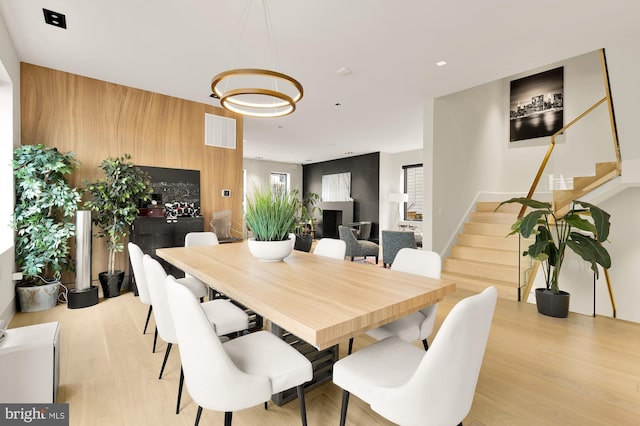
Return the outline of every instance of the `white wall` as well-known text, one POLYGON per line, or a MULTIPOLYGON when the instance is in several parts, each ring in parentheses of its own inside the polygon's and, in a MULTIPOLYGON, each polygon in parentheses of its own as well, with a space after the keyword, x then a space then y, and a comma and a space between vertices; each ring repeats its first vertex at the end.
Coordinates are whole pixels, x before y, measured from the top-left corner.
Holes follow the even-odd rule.
POLYGON ((15 312, 15 302, 14 283, 11 278, 14 267, 14 249, 13 232, 7 229, 14 205, 14 195, 11 163, 13 148, 20 145, 20 87, 19 82, 20 66, 16 52, 12 44, 4 22, 0 15, 0 161, 0 184, 3 188, 0 204, 0 320, 9 321, 15 312))
MULTIPOLYGON (((527 191, 548 146, 549 138, 510 143, 508 116, 509 81, 525 75, 517 75, 435 100, 433 139, 433 218, 433 248, 441 252, 458 227, 475 198, 481 193, 522 193, 527 191)), ((640 232, 634 222, 640 203, 640 190, 631 188, 597 204, 612 214, 612 230, 608 246, 613 263, 610 273, 618 306, 618 318, 640 322, 639 295, 635 267, 640 249, 640 232)), ((640 124, 637 116, 640 88, 636 78, 640 71, 640 62, 637 51, 629 40, 619 45, 606 47, 610 78, 623 163, 623 180, 628 184, 640 184, 640 124)), ((570 130, 557 143, 552 162, 545 172, 592 174, 595 162, 613 161, 613 144, 606 108, 600 106, 594 117, 570 130)), ((565 125, 602 96, 604 92, 598 55, 594 52, 531 71, 527 75, 562 65, 565 69, 565 125)), ((592 274, 588 265, 570 255, 562 273, 562 288, 572 293, 571 311, 591 314, 593 309, 592 274)), ((597 314, 610 315, 611 310, 604 280, 597 283, 597 314)))
POLYGON ((270 174, 273 172, 290 174, 290 179, 291 189, 297 189, 302 195, 302 165, 296 164, 243 158, 243 167, 246 171, 246 191, 249 195, 253 187, 270 183, 270 174))

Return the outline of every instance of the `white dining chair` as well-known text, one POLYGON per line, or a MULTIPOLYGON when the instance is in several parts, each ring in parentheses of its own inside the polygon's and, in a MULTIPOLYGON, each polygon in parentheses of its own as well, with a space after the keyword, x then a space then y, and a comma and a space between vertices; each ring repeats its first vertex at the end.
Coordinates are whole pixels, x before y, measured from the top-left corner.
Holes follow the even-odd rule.
POLYGON ((343 389, 340 425, 345 425, 349 398, 352 393, 368 404, 372 409, 391 422, 404 425, 460 425, 470 411, 487 342, 497 297, 497 290, 492 285, 481 293, 464 299, 455 305, 443 323, 429 350, 424 351, 394 336, 375 343, 336 362, 333 369, 333 382, 343 389))
MULTIPOLYGON (((213 232, 207 231, 201 232, 190 232, 185 235, 185 247, 220 245, 217 235, 213 232)), ((215 290, 209 288, 206 284, 187 273, 185 273, 185 277, 182 279, 182 283, 191 289, 202 302, 205 296, 208 292, 210 300, 212 300, 215 290)))
POLYGON ((145 335, 152 312, 153 307, 152 306, 145 274, 143 264, 143 258, 144 254, 137 244, 130 242, 128 244, 128 250, 135 280, 136 287, 138 291, 139 300, 145 305, 148 305, 148 310, 146 320, 143 331, 145 335))
POLYGON ((318 241, 314 250, 313 254, 336 259, 344 260, 346 253, 346 243, 339 239, 323 238, 318 241))
MULTIPOLYGON (((161 379, 173 344, 178 343, 172 317, 170 312, 166 286, 167 273, 159 262, 148 255, 144 255, 143 262, 152 303, 154 307, 157 333, 167 344, 164 358, 158 379, 161 379)), ((201 303, 196 299, 191 291, 181 283, 174 279, 176 283, 183 286, 195 303, 199 304, 209 322, 215 324, 218 337, 248 329, 249 317, 243 310, 226 300, 218 299, 201 303)), ((176 415, 179 411, 184 376, 181 368, 176 410, 176 415)))
POLYGON ((245 409, 267 401, 273 394, 296 387, 300 405, 302 424, 306 426, 306 411, 303 384, 313 378, 311 362, 298 351, 268 331, 254 332, 223 343, 216 336, 216 325, 209 322, 201 307, 183 286, 179 285, 172 277, 168 277, 166 286, 169 296, 169 305, 173 318, 183 367, 186 386, 192 398, 198 405, 195 426, 199 424, 203 408, 225 412, 225 425, 231 425, 233 411, 245 409))
MULTIPOLYGON (((427 338, 432 334, 435 322, 438 304, 433 304, 375 329, 367 331, 365 334, 377 340, 381 340, 391 336, 396 336, 406 342, 410 343, 421 340, 426 351, 429 347, 427 338)), ((392 270, 439 279, 441 275, 441 258, 439 254, 433 251, 404 248, 399 250, 391 266, 392 270)), ((353 338, 349 342, 348 354, 352 354, 353 338)))

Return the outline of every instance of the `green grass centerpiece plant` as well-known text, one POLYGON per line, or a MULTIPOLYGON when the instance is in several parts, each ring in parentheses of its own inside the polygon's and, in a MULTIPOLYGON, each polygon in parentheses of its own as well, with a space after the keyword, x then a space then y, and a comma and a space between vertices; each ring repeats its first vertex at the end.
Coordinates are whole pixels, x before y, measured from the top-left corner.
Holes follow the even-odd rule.
POLYGON ((523 252, 523 256, 528 256, 541 262, 545 280, 546 290, 556 295, 560 294, 559 283, 559 278, 565 255, 566 249, 569 248, 590 264, 595 276, 599 277, 598 264, 608 270, 611 266, 611 258, 603 243, 607 240, 610 229, 610 215, 595 205, 582 201, 576 200, 572 202, 569 212, 563 217, 557 217, 552 208, 551 203, 521 197, 511 199, 500 203, 496 210, 505 204, 518 203, 531 209, 527 214, 517 220, 511 227, 510 235, 519 234, 525 238, 535 235, 535 241, 523 252))
POLYGON ((23 145, 14 150, 13 171, 15 182, 16 203, 12 223, 13 228, 16 232, 15 247, 16 262, 23 274, 23 282, 17 286, 21 311, 31 312, 55 306, 57 300, 59 283, 62 272, 72 270, 68 241, 75 233, 74 216, 81 198, 78 190, 69 186, 66 179, 79 165, 73 152, 62 153, 56 149, 40 145, 23 145), (54 283, 50 291, 50 295, 38 295, 35 290, 23 299, 23 288, 54 283), (37 301, 32 307, 30 301, 37 301))
POLYGON ((90 193, 90 198, 85 204, 86 208, 93 211, 93 222, 99 229, 95 237, 107 239, 107 248, 109 253, 107 271, 99 274, 105 297, 113 297, 119 294, 125 272, 115 270, 115 254, 124 251, 124 240, 127 236, 134 221, 138 214, 138 206, 140 202, 148 201, 153 190, 151 182, 147 174, 132 164, 129 153, 117 158, 108 158, 102 161, 98 166, 103 172, 104 176, 93 183, 86 183, 86 190, 90 193))
POLYGON ((263 260, 280 260, 290 254, 293 247, 289 235, 295 227, 296 216, 298 201, 293 193, 287 193, 278 187, 274 188, 265 186, 254 189, 253 197, 247 203, 247 209, 245 215, 245 220, 249 229, 253 235, 253 241, 249 240, 249 247, 253 255, 263 260), (279 246, 284 247, 288 245, 290 249, 284 256, 280 257, 280 251, 275 247, 279 245, 270 245, 264 248, 264 252, 270 255, 261 257, 254 252, 253 247, 258 246, 253 242, 285 242, 279 246))

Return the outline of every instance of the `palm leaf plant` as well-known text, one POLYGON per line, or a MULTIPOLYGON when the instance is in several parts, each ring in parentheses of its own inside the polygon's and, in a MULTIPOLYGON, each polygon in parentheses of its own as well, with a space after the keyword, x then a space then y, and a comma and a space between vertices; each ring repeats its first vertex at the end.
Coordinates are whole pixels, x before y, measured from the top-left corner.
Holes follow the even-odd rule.
POLYGON ((611 266, 611 258, 603 243, 607 240, 610 229, 610 215, 595 205, 582 201, 574 200, 569 211, 564 217, 557 217, 552 208, 552 204, 522 197, 503 201, 496 209, 505 204, 517 203, 532 209, 524 216, 516 221, 511 227, 510 235, 519 234, 525 238, 535 235, 535 241, 523 252, 523 256, 528 256, 541 262, 547 290, 551 290, 555 294, 560 294, 558 280, 565 256, 566 248, 569 248, 590 264, 595 276, 599 277, 598 264, 608 270, 611 266))

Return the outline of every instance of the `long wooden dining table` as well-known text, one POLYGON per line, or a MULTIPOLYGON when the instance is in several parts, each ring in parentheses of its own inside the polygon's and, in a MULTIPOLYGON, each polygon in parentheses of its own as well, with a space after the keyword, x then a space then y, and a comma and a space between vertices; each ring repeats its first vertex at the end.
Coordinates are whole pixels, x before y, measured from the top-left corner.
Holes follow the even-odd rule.
POLYGON ((365 332, 440 301, 445 295, 455 292, 455 283, 442 279, 435 279, 401 272, 361 263, 334 259, 294 250, 291 255, 279 262, 263 262, 251 256, 246 242, 210 246, 162 248, 156 250, 156 255, 272 322, 272 330, 282 337, 283 329, 320 351, 330 351, 331 357, 326 368, 317 352, 298 348, 314 363, 314 370, 324 368, 331 374, 332 364, 338 357, 337 345, 365 332))

